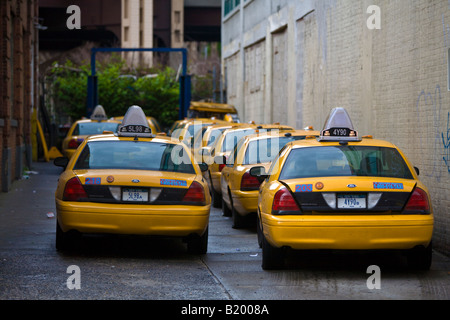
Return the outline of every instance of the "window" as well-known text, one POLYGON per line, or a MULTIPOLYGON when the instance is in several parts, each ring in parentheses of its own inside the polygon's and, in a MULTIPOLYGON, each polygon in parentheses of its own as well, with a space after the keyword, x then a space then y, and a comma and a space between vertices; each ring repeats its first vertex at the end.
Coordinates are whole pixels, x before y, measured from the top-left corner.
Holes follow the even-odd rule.
POLYGON ((254 164, 267 163, 272 161, 278 154, 281 148, 291 141, 302 140, 306 138, 303 136, 292 136, 290 137, 282 137, 263 139, 254 140, 249 143, 246 151, 243 164, 245 165, 254 164))
POLYGON ((181 145, 149 142, 119 141, 96 141, 87 143, 80 155, 73 170, 88 169, 126 169, 175 172, 184 173, 196 173, 190 160, 189 154, 181 145))
POLYGON ((129 27, 124 27, 124 42, 127 42, 129 37, 129 27))
POLYGON ((124 3, 124 9, 123 7, 124 13, 124 19, 128 19, 128 7, 129 5, 128 0, 124 0, 123 5, 124 3))
POLYGON ((90 135, 101 134, 105 131, 109 131, 116 132, 119 124, 118 123, 110 122, 87 122, 85 123, 79 123, 75 128, 72 134, 72 135, 76 136, 77 135, 90 135))
POLYGON ((361 146, 332 146, 328 147, 314 147, 293 149, 286 160, 280 175, 280 180, 300 178, 336 176, 361 176, 384 177, 412 179, 413 177, 407 165, 397 150, 393 148, 361 146))
POLYGON ((224 16, 226 16, 237 7, 240 5, 240 0, 225 0, 224 3, 224 16))
POLYGON ((232 151, 239 141, 242 138, 248 135, 256 133, 254 129, 248 129, 246 130, 233 130, 226 134, 222 147, 222 152, 232 151))

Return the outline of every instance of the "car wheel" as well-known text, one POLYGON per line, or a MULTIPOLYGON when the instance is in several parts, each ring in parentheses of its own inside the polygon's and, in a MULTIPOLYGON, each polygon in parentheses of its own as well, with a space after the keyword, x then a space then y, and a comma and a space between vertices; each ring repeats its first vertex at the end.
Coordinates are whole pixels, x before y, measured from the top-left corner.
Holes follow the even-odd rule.
POLYGON ((407 258, 408 266, 413 269, 422 270, 429 270, 431 266, 432 260, 432 244, 430 241, 430 243, 426 248, 422 247, 417 247, 412 249, 407 252, 407 258))
POLYGON ((214 208, 220 208, 222 205, 222 199, 221 194, 215 191, 213 187, 211 187, 211 190, 212 204, 214 208))
POLYGON ((208 226, 202 236, 194 236, 190 237, 187 241, 187 244, 188 252, 192 254, 204 254, 207 252, 208 242, 208 231, 209 227, 208 226))
POLYGON ((283 248, 278 248, 271 246, 264 236, 262 238, 262 269, 266 270, 281 269, 284 265, 284 253, 283 248))
POLYGON ((224 200, 222 198, 222 210, 223 216, 230 217, 232 214, 231 210, 228 207, 224 200))
POLYGON ((69 249, 73 248, 74 245, 77 239, 75 235, 76 234, 74 234, 70 232, 64 232, 60 227, 58 222, 56 222, 56 238, 55 245, 56 249, 60 251, 69 249))
POLYGON ((231 210, 232 222, 232 228, 237 229, 244 227, 246 224, 246 217, 239 214, 234 207, 232 202, 231 201, 231 206, 232 206, 231 210))
POLYGON ((263 237, 262 233, 262 229, 260 223, 261 223, 259 215, 259 212, 257 212, 256 223, 256 227, 257 239, 259 247, 262 248, 262 237, 263 237))

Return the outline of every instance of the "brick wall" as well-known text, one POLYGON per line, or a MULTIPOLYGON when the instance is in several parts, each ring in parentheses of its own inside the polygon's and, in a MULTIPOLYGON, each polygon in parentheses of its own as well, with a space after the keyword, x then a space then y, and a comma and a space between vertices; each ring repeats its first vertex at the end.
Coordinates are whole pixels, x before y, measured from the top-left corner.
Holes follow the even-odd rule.
POLYGON ((32 19, 37 16, 37 0, 6 0, 0 2, 0 69, 1 73, 0 102, 0 181, 1 191, 5 192, 9 191, 12 182, 22 176, 22 172, 25 166, 31 167, 31 160, 29 155, 31 148, 31 109, 37 107, 37 48, 34 44, 38 36, 32 19))
POLYGON ((378 138, 391 141, 403 150, 414 166, 420 167, 420 180, 430 189, 435 218, 434 246, 440 251, 450 254, 450 154, 450 95, 448 79, 448 54, 450 46, 450 2, 440 0, 395 1, 383 0, 306 0, 301 2, 293 0, 282 1, 275 7, 267 0, 242 2, 239 9, 223 19, 223 59, 227 69, 227 94, 230 103, 239 102, 244 116, 242 120, 249 121, 249 115, 255 115, 254 92, 240 88, 239 83, 250 81, 255 74, 253 57, 249 53, 265 42, 265 86, 260 94, 265 105, 264 119, 268 122, 279 120, 299 128, 309 125, 321 129, 330 109, 337 106, 344 107, 349 111, 354 125, 361 134, 371 134, 378 138), (371 5, 377 5, 381 11, 381 29, 370 30, 367 26, 367 20, 372 15, 365 10, 371 5), (245 9, 251 8, 253 13, 246 18, 245 9), (244 72, 240 73, 238 67, 244 65, 244 72), (246 30, 237 36, 236 30, 246 30), (287 75, 283 84, 283 75, 287 75), (243 98, 237 99, 241 93, 243 98))

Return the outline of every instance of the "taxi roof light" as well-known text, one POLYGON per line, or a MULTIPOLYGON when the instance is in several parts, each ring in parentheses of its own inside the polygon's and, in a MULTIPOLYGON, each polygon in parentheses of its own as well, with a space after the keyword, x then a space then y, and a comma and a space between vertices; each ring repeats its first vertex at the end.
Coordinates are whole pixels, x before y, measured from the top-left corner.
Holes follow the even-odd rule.
POLYGON ((106 113, 102 105, 97 105, 93 111, 91 115, 90 119, 93 120, 99 121, 106 120, 108 119, 106 115, 106 113))
POLYGON ((354 128, 350 117, 345 109, 341 107, 333 108, 327 118, 323 129, 320 134, 319 141, 361 141, 361 139, 358 135, 358 132, 354 128))
POLYGON ((153 137, 156 136, 152 134, 152 131, 148 124, 148 121, 141 107, 136 105, 132 105, 127 111, 122 121, 122 123, 118 128, 118 136, 129 137, 153 137))

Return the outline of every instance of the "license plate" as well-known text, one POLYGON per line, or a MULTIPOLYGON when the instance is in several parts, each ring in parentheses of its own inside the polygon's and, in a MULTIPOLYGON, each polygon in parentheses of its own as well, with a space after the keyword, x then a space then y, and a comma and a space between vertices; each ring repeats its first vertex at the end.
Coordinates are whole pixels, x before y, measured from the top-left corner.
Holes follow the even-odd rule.
POLYGON ((122 199, 123 201, 140 202, 147 202, 148 200, 148 191, 144 189, 136 189, 124 188, 122 191, 122 199))
POLYGON ((365 209, 366 207, 366 199, 365 195, 358 195, 349 194, 345 195, 338 195, 337 199, 338 201, 338 209, 361 209, 359 208, 365 209))

